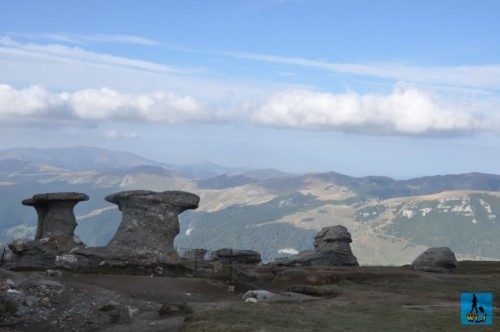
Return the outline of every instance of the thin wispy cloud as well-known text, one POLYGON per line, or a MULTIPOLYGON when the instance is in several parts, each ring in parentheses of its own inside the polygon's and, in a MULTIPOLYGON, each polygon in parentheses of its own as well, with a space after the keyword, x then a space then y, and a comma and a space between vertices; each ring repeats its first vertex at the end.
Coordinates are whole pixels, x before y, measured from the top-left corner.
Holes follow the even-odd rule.
POLYGON ((98 34, 87 35, 63 33, 25 34, 27 33, 8 33, 8 35, 19 37, 30 40, 48 40, 80 45, 83 45, 91 43, 131 44, 149 46, 157 46, 162 44, 158 41, 134 35, 120 35, 98 34))
POLYGON ((239 52, 224 52, 225 55, 242 59, 286 65, 314 68, 328 71, 400 81, 414 82, 428 84, 439 84, 464 87, 478 88, 490 90, 496 90, 500 89, 500 64, 476 65, 442 66, 415 66, 389 62, 383 63, 354 64, 346 63, 333 63, 329 62, 312 60, 296 57, 287 57, 239 52))
POLYGON ((14 55, 50 59, 62 62, 76 62, 100 65, 114 66, 135 69, 143 70, 161 73, 184 73, 186 70, 161 64, 140 60, 89 51, 79 47, 70 47, 58 44, 49 44, 21 43, 14 40, 9 37, 2 37, 0 40, 0 55, 14 55))

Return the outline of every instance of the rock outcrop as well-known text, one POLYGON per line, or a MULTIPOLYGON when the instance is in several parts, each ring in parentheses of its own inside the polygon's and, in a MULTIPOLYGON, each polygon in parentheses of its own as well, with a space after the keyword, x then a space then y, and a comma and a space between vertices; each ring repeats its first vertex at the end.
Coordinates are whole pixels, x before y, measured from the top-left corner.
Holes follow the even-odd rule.
POLYGON ((456 269, 458 265, 454 252, 450 248, 446 247, 434 247, 430 248, 418 256, 412 263, 412 267, 417 270, 429 272, 449 273, 456 269))
POLYGON ((186 250, 181 257, 187 260, 192 260, 197 261, 204 260, 205 254, 206 256, 207 250, 205 249, 198 248, 196 249, 192 249, 186 250))
POLYGON ((212 253, 211 257, 212 261, 215 261, 223 265, 240 264, 252 264, 254 265, 260 263, 262 259, 260 253, 252 250, 242 250, 236 249, 224 248, 216 251, 212 253))
POLYGON ((278 259, 275 264, 287 266, 310 266, 319 265, 342 266, 358 266, 357 258, 353 254, 350 245, 352 241, 351 236, 346 227, 339 225, 335 226, 324 228, 316 235, 314 245, 314 250, 309 250, 303 251, 296 255, 290 257, 278 259))
POLYGON ((9 247, 15 255, 32 256, 47 255, 51 257, 57 255, 67 253, 76 248, 85 246, 74 233, 74 231, 77 225, 73 209, 78 202, 90 199, 86 194, 73 192, 60 192, 58 193, 49 193, 37 194, 30 198, 22 201, 23 205, 35 207, 38 217, 36 236, 32 242, 26 239, 17 239, 10 243, 9 247))
POLYGON ((157 264, 176 262, 179 257, 173 246, 174 238, 180 231, 178 215, 187 209, 197 209, 200 197, 191 193, 180 191, 171 191, 159 192, 140 190, 133 191, 124 191, 109 195, 105 197, 106 201, 117 204, 122 214, 122 221, 116 233, 106 247, 78 250, 76 254, 99 257, 113 265, 125 265, 129 263, 147 266, 157 264))

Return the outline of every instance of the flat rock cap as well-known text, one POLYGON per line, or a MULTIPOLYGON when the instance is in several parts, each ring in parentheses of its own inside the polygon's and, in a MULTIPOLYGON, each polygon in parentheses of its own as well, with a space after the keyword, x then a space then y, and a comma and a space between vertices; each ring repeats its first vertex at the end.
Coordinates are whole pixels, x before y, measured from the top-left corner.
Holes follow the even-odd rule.
POLYGON ((31 198, 23 200, 22 203, 24 205, 28 205, 32 206, 40 202, 49 201, 74 200, 72 201, 87 201, 89 198, 89 196, 83 193, 73 192, 58 192, 54 193, 46 193, 36 194, 31 198))
POLYGON ((170 191, 158 192, 143 190, 133 190, 131 191, 124 191, 109 195, 105 197, 106 201, 116 204, 120 206, 122 202, 129 201, 134 201, 134 203, 147 205, 164 204, 169 206, 191 208, 198 208, 200 197, 192 193, 181 191, 170 191))

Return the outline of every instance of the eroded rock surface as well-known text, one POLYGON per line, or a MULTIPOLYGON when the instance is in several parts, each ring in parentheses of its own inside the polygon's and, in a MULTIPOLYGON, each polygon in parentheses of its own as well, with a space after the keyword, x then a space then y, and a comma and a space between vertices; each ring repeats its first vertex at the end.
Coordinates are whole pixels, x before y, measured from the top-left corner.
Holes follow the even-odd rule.
POLYGON ((62 254, 67 253, 76 248, 85 246, 74 233, 74 231, 77 225, 73 209, 78 202, 90 199, 86 194, 74 192, 60 192, 58 193, 49 193, 37 194, 30 198, 22 201, 23 205, 34 207, 38 215, 37 230, 34 240, 20 239, 15 240, 9 244, 9 248, 17 255, 34 258, 45 255, 51 257, 62 254))
POLYGON ((261 256, 258 252, 251 250, 242 250, 226 248, 223 248, 212 253, 211 259, 220 263, 223 265, 236 264, 257 264, 261 262, 261 256))
POLYGON ((179 257, 173 246, 174 238, 180 231, 178 215, 188 209, 197 209, 200 197, 191 193, 180 191, 171 191, 159 192, 140 190, 124 191, 106 196, 106 200, 117 205, 122 212, 122 221, 116 233, 105 248, 91 248, 77 251, 78 254, 101 257, 105 260, 114 264, 122 261, 124 265, 129 262, 134 264, 147 265, 176 262, 179 257))
POLYGON ((324 228, 316 235, 314 245, 314 250, 309 250, 303 251, 296 255, 286 258, 279 259, 275 262, 279 265, 290 266, 309 266, 320 265, 343 266, 358 266, 357 258, 353 254, 350 245, 352 241, 351 236, 346 227, 339 225, 335 226, 324 228))
POLYGON ((412 267, 417 270, 429 272, 433 272, 448 273, 452 271, 457 268, 458 264, 454 252, 450 248, 446 247, 434 247, 430 248, 417 257, 412 263, 412 267))

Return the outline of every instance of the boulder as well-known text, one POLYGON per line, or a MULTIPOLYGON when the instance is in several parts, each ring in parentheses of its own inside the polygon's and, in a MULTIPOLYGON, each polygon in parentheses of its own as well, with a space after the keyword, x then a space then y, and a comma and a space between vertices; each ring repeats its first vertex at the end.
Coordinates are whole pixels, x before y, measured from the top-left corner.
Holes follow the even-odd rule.
POLYGON ((214 261, 216 261, 224 265, 237 264, 257 264, 262 261, 260 253, 252 250, 243 250, 224 248, 216 251, 212 253, 211 258, 214 261))
POLYGON ((428 249, 417 257, 412 263, 413 269, 422 271, 431 272, 449 273, 456 269, 458 265, 454 252, 450 248, 446 247, 434 247, 428 249))

